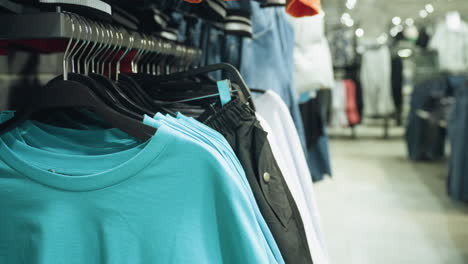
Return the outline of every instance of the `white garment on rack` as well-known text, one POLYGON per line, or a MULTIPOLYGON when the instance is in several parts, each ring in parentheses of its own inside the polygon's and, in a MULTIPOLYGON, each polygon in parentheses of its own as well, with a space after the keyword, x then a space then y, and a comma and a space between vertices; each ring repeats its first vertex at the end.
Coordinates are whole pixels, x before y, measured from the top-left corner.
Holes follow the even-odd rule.
POLYGON ((468 71, 468 24, 462 20, 458 29, 452 28, 444 21, 437 24, 434 35, 431 39, 429 45, 430 48, 436 50, 438 54, 439 66, 440 70, 448 71, 454 73, 462 73, 468 71))
POLYGON ((346 127, 350 125, 347 118, 346 107, 346 92, 344 82, 343 80, 336 80, 332 92, 332 114, 331 125, 337 127, 346 127))
POLYGON ((295 71, 296 89, 299 94, 321 88, 333 88, 333 69, 331 53, 329 45, 324 33, 324 14, 322 11, 319 15, 310 17, 296 18, 291 21, 295 31, 295 42, 294 55, 295 71))
POLYGON ((395 108, 392 95, 391 86, 391 55, 388 46, 384 45, 376 49, 370 49, 366 50, 362 57, 361 76, 362 89, 364 105, 364 115, 369 116, 383 116, 388 115, 394 112, 395 108))
POLYGON ((262 126, 268 134, 268 140, 270 143, 272 151, 301 214, 309 246, 314 264, 325 264, 329 263, 321 226, 319 211, 316 203, 311 176, 294 123, 287 107, 278 94, 272 91, 266 91, 266 93, 253 100, 257 110, 257 116, 260 121, 262 126))

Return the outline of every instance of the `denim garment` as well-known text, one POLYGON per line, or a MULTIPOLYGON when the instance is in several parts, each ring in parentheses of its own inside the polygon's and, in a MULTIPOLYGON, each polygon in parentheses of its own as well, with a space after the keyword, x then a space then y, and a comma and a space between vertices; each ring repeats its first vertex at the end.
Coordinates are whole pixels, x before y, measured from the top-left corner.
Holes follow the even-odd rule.
POLYGON ((229 10, 242 10, 242 11, 250 13, 251 11, 251 9, 250 0, 240 0, 236 1, 227 1, 227 6, 228 12, 229 14, 229 10))
POLYGON ((418 110, 422 109, 424 105, 431 97, 436 97, 449 93, 449 88, 446 77, 443 76, 438 78, 420 83, 414 87, 410 103, 411 107, 408 119, 405 138, 407 145, 409 158, 412 160, 433 160, 442 158, 444 155, 445 135, 441 134, 436 141, 432 143, 433 147, 429 148, 425 146, 426 142, 425 138, 430 136, 425 128, 427 128, 426 122, 418 116, 418 110))
POLYGON ((468 147, 468 142, 466 139, 466 132, 468 128, 468 86, 466 83, 468 79, 467 77, 449 77, 449 84, 454 90, 456 101, 449 120, 448 132, 451 148, 451 156, 449 166, 449 174, 447 186, 450 197, 455 200, 466 202, 468 202, 468 176, 467 172, 468 168, 468 156, 466 151, 468 147))
POLYGON ((326 130, 325 127, 323 132, 325 135, 320 137, 319 138, 315 146, 309 149, 308 153, 309 155, 309 160, 308 160, 313 182, 322 181, 326 175, 331 175, 331 168, 329 156, 329 148, 328 137, 326 134, 326 130))
MULTIPOLYGON (((216 64, 221 62, 222 46, 222 41, 224 32, 222 30, 215 28, 212 24, 204 23, 202 27, 201 42, 201 48, 204 52, 203 53, 202 65, 207 65, 216 64)), ((212 72, 207 75, 217 80, 221 80, 222 74, 221 70, 220 71, 212 72)))
MULTIPOLYGON (((241 53, 243 36, 236 34, 230 34, 227 32, 223 40, 222 57, 222 61, 231 64, 240 70, 241 64, 241 53)), ((231 1, 227 2, 227 9, 228 17, 230 13, 241 13, 247 16, 246 19, 250 20, 251 9, 250 6, 250 0, 241 0, 239 1, 231 1)), ((223 78, 227 78, 231 77, 228 74, 224 73, 223 78)))
MULTIPOLYGON (((308 150, 309 158, 309 166, 312 176, 312 180, 315 182, 322 180, 327 175, 332 176, 330 157, 329 148, 329 142, 326 130, 326 126, 323 126, 322 136, 318 137, 317 143, 308 150)), ((331 101, 331 90, 320 90, 317 94, 317 98, 319 105, 320 111, 320 115, 322 120, 326 120, 328 113, 331 101)))
MULTIPOLYGON (((240 68, 241 62, 241 58, 240 53, 241 51, 242 37, 235 35, 226 35, 223 42, 224 45, 222 57, 222 61, 225 62, 229 63, 236 67, 238 69, 240 68)), ((228 76, 223 76, 223 78, 230 77, 228 76)))
POLYGON ((251 1, 253 35, 252 39, 244 39, 241 54, 241 73, 249 87, 264 90, 272 90, 279 94, 289 108, 297 129, 300 136, 302 144, 305 150, 305 139, 304 130, 298 103, 298 97, 294 89, 293 70, 294 31, 288 21, 283 7, 261 8, 259 3, 251 1))

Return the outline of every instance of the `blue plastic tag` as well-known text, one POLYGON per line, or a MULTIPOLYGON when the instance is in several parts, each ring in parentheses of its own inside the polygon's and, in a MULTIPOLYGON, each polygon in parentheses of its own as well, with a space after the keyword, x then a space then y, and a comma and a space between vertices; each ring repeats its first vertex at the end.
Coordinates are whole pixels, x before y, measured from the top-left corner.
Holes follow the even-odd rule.
POLYGON ((230 102, 232 98, 231 95, 230 91, 231 85, 230 80, 226 79, 227 80, 218 81, 217 84, 218 89, 221 103, 222 107, 223 106, 229 102, 230 102))

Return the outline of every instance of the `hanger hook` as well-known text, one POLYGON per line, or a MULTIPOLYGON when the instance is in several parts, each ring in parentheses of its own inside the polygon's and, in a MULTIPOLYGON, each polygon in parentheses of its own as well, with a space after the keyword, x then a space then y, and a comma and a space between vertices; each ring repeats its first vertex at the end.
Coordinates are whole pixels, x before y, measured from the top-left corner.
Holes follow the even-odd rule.
POLYGON ((144 56, 147 52, 147 45, 148 43, 146 34, 145 36, 144 34, 142 40, 143 48, 142 46, 142 51, 137 59, 136 63, 137 71, 142 72, 143 72, 143 67, 139 67, 141 66, 140 63, 142 60, 144 56))
POLYGON ((100 67, 98 68, 98 72, 102 75, 104 75, 105 65, 105 63, 107 59, 111 53, 113 49, 114 45, 114 34, 111 28, 110 29, 110 25, 105 25, 109 37, 108 41, 108 45, 105 53, 103 53, 103 54, 100 61, 100 67))
POLYGON ((142 51, 142 47, 143 37, 141 34, 137 33, 139 38, 137 43, 139 43, 136 48, 137 50, 137 51, 131 61, 132 72, 134 73, 138 73, 137 64, 137 60, 139 56, 142 51))
POLYGON ((71 45, 72 45, 73 39, 75 35, 75 25, 72 17, 67 13, 64 14, 67 16, 71 23, 72 32, 69 40, 65 51, 63 57, 62 64, 63 62, 63 76, 64 80, 68 80, 68 69, 67 65, 68 57, 71 45))
MULTIPOLYGON (((93 44, 89 51, 88 50, 87 54, 84 59, 84 74, 87 75, 89 74, 89 61, 90 59, 93 55, 94 50, 97 45, 99 41, 99 33, 97 29, 97 27, 96 26, 94 32, 96 32, 96 37, 94 40, 92 34, 93 33, 92 29, 91 30, 91 37, 93 44)), ((93 28, 94 24, 92 21, 88 21, 89 23, 90 28, 91 28, 93 28)))
POLYGON ((122 55, 118 60, 116 64, 116 80, 118 83, 119 78, 121 62, 132 48, 133 48, 134 40, 134 36, 129 34, 129 44, 127 48, 123 53, 122 55))
POLYGON ((77 61, 77 72, 81 74, 81 62, 80 64, 81 59, 86 52, 87 54, 87 50, 91 42, 92 32, 92 30, 85 18, 82 17, 78 18, 82 21, 86 30, 86 40, 85 44, 86 44, 83 48, 80 55, 78 56, 77 61))
POLYGON ((78 24, 79 32, 80 32, 79 37, 78 44, 80 40, 81 42, 82 40, 82 44, 78 46, 78 48, 72 52, 70 57, 72 69, 72 73, 75 73, 75 61, 74 59, 76 55, 86 43, 86 42, 82 36, 83 31, 83 27, 81 23, 79 15, 73 14, 76 18, 76 20, 78 24))
POLYGON ((97 33, 99 34, 97 35, 102 37, 99 41, 99 45, 97 49, 93 55, 90 59, 91 65, 91 69, 92 73, 96 73, 96 64, 97 64, 96 60, 97 58, 101 53, 104 49, 106 44, 105 43, 105 32, 103 28, 100 23, 95 23, 97 33))
POLYGON ((73 54, 76 48, 79 44, 82 32, 80 27, 75 24, 76 20, 75 15, 71 13, 68 13, 69 16, 72 22, 73 27, 75 30, 76 33, 76 29, 81 30, 77 32, 79 33, 78 34, 75 38, 75 40, 68 52, 66 56, 64 58, 66 66, 67 78, 68 80, 68 74, 70 71, 70 65, 71 61, 70 58, 73 54))
POLYGON ((113 56, 111 56, 108 62, 108 69, 109 77, 111 80, 112 76, 112 63, 114 62, 118 55, 123 45, 123 39, 124 41, 123 35, 120 29, 115 27, 117 39, 117 43, 115 51, 114 50, 113 56))
MULTIPOLYGON (((152 43, 151 36, 146 36, 146 44, 148 45, 145 45, 145 54, 142 58, 140 63, 138 64, 141 64, 141 68, 140 68, 143 73, 145 71, 145 67, 146 65, 147 67, 147 63, 151 57, 152 49, 152 43)), ((148 70, 148 69, 146 66, 146 70, 148 70)), ((147 73, 149 73, 148 71, 147 73)))
POLYGON ((112 25, 108 25, 109 31, 110 29, 111 39, 111 48, 104 58, 102 62, 102 69, 101 71, 103 76, 105 73, 105 68, 106 64, 118 48, 118 43, 120 40, 120 38, 117 32, 113 26, 112 25))
POLYGON ((105 44, 98 57, 96 63, 96 73, 101 74, 100 71, 101 68, 100 65, 102 61, 105 57, 110 46, 111 46, 110 42, 111 40, 110 35, 111 37, 110 32, 108 28, 105 25, 101 24, 102 27, 105 34, 104 37, 104 42, 105 44))
MULTIPOLYGON (((75 53, 77 47, 78 47, 81 40, 82 32, 83 32, 82 29, 81 25, 78 22, 78 27, 75 27, 79 29, 78 35, 74 44, 67 55, 66 61, 67 67, 67 72, 69 72, 69 69, 71 63, 72 68, 72 72, 74 72, 73 57, 75 53)), ((76 21, 77 23, 77 15, 72 13, 69 13, 69 14, 72 19, 74 25, 76 21)), ((68 78, 68 73, 67 75, 67 80, 68 78)))

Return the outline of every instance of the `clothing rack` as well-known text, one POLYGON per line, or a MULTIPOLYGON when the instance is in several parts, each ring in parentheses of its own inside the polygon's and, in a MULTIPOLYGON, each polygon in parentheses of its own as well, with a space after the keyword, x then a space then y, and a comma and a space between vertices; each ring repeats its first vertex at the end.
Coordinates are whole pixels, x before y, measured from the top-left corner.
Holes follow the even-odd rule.
POLYGON ((106 25, 100 22, 95 22, 72 13, 58 12, 47 12, 43 13, 14 15, 0 15, 0 23, 4 25, 16 25, 13 27, 6 26, 0 28, 0 40, 25 40, 38 39, 42 40, 51 39, 62 39, 89 40, 92 42, 100 42, 99 36, 96 34, 89 39, 90 34, 80 34, 75 31, 84 30, 84 25, 102 29, 111 29, 117 31, 121 37, 115 38, 115 41, 122 41, 118 43, 123 48, 127 48, 143 50, 148 50, 178 57, 188 57, 195 59, 201 56, 201 50, 158 37, 133 31, 128 30, 121 27, 106 25))
MULTIPOLYGON (((108 75, 115 74, 117 79, 120 72, 120 61, 124 62, 125 66, 121 70, 136 72, 141 71, 165 74, 184 70, 190 66, 197 65, 201 59, 202 51, 198 49, 153 35, 129 30, 117 25, 113 25, 89 19, 73 13, 61 12, 46 12, 15 15, 8 14, 0 15, 0 22, 4 25, 15 25, 14 27, 6 26, 0 28, 0 46, 2 50, 15 52, 17 46, 32 48, 33 52, 28 53, 31 61, 37 61, 40 53, 64 52, 70 46, 76 47, 71 58, 65 53, 63 59, 63 72, 66 79, 70 66, 74 68, 73 62, 78 61, 76 65, 80 67, 78 62, 91 59, 85 56, 75 56, 79 53, 83 54, 86 50, 91 50, 95 45, 94 52, 102 47, 100 55, 114 53, 116 57, 101 56, 101 65, 104 72, 104 59, 108 66, 113 60, 115 67, 109 68, 108 75), (156 69, 156 59, 160 54, 165 68, 156 69), (43 46, 38 47, 37 43, 43 41, 43 46), (40 50, 45 46, 47 51, 40 50), (151 58, 154 63, 150 64, 151 58)), ((6 98, 15 93, 14 83, 0 88, 0 96, 6 98)), ((9 109, 12 100, 2 100, 0 104, 0 111, 9 109)), ((27 75, 35 76, 37 69, 29 69, 27 75)), ((81 63, 86 74, 88 63, 81 63)))

